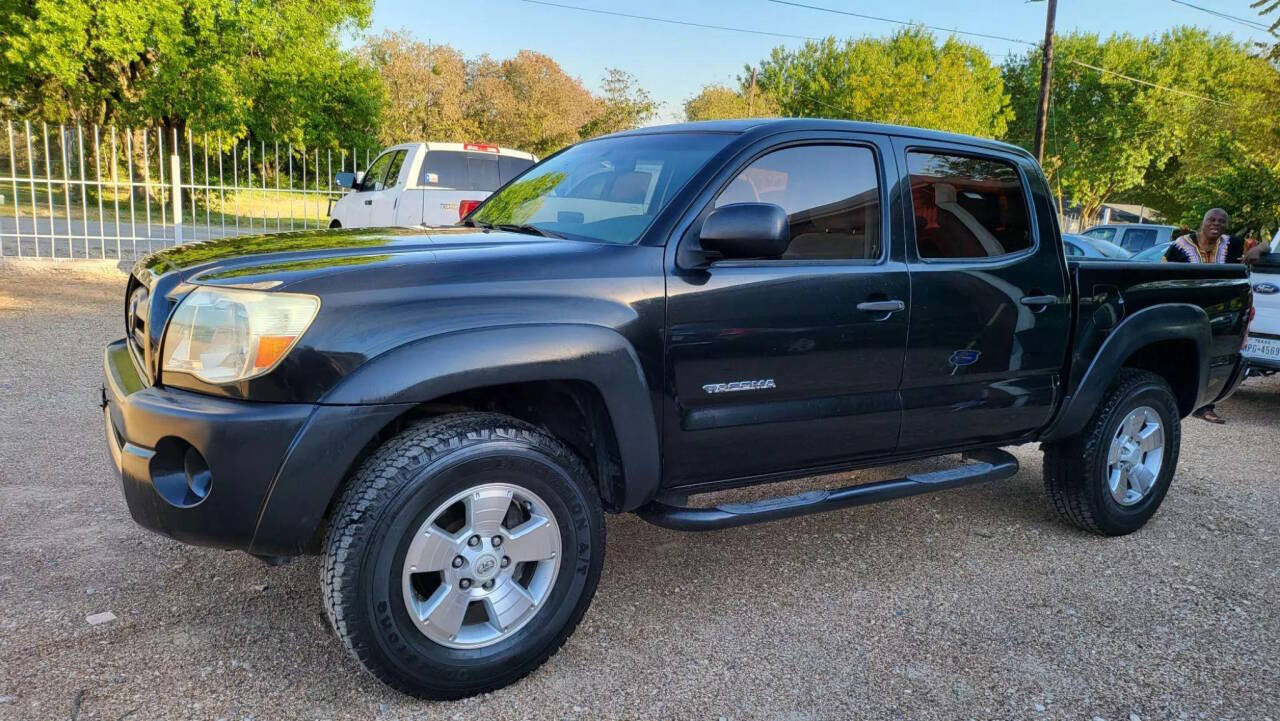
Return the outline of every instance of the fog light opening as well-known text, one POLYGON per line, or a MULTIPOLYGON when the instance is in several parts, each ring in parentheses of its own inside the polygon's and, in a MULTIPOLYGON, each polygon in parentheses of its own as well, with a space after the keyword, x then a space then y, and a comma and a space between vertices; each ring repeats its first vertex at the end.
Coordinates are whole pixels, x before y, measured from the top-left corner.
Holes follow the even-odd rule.
POLYGON ((150 462, 150 469, 153 486, 159 495, 172 505, 181 508, 193 507, 203 501, 211 491, 211 473, 207 463, 198 450, 182 439, 174 437, 165 437, 156 444, 155 453, 150 462))

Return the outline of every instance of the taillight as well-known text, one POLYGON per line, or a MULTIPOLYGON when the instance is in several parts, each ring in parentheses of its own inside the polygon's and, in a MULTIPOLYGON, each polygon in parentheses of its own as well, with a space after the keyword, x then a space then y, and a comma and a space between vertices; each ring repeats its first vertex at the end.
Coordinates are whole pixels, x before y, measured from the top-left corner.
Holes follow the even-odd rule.
POLYGON ((465 143, 463 147, 467 151, 472 151, 485 152, 497 154, 500 150, 498 146, 491 145, 480 143, 465 143))
POLYGON ((1248 333, 1250 325, 1256 314, 1256 308, 1252 303, 1252 296, 1250 296, 1250 304, 1245 322, 1241 348, 1243 349, 1247 343, 1248 339, 1248 333))
POLYGON ((459 204, 459 219, 464 218, 474 210, 482 201, 478 200, 462 200, 459 204))

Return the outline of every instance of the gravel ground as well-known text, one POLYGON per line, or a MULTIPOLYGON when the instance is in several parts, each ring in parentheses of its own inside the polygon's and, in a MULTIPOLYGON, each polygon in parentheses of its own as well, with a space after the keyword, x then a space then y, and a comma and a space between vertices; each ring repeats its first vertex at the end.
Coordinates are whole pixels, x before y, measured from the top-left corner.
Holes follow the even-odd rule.
MULTIPOLYGON (((425 704, 386 689, 362 673, 323 623, 316 558, 272 569, 243 554, 183 546, 133 525, 108 466, 98 405, 101 347, 119 335, 122 277, 18 274, 0 267, 0 684, 0 719, 516 719, 537 718, 846 719, 1257 719, 1280 718, 1280 519, 1275 450, 1280 439, 1280 378, 1250 381, 1220 409, 1227 426, 1186 421, 1182 458, 1174 486, 1161 511, 1142 532, 1109 540, 1078 533, 1057 521, 1040 485, 1040 455, 1033 445, 1015 449, 1024 469, 1008 481, 784 522, 706 534, 683 534, 650 526, 632 516, 609 517, 607 560, 596 601, 570 642, 538 672, 510 688, 453 704, 425 704), (92 626, 86 616, 110 611, 116 620, 92 626)), ((788 484, 790 489, 888 476, 878 470, 788 484)))

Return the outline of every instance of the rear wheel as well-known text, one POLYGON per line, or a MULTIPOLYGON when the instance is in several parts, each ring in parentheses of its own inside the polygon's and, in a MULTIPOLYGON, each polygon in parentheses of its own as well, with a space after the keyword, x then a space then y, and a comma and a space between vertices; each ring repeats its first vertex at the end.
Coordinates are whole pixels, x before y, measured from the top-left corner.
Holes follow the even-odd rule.
POLYGON ((331 229, 342 228, 340 221, 334 218, 330 223, 328 227, 331 229))
POLYGON ((523 422, 497 414, 467 413, 446 416, 411 426, 376 451, 356 473, 339 506, 325 543, 324 592, 328 615, 347 648, 369 673, 399 690, 425 698, 448 699, 472 695, 510 684, 532 671, 563 644, 591 602, 603 560, 604 530, 601 506, 582 462, 558 440, 523 422))
POLYGON ((1138 530, 1155 514, 1167 492, 1177 465, 1180 437, 1180 421, 1176 400, 1164 379, 1150 372, 1126 369, 1119 374, 1092 418, 1076 436, 1044 447, 1044 481, 1049 496, 1061 518, 1080 528, 1104 535, 1122 535, 1138 530))

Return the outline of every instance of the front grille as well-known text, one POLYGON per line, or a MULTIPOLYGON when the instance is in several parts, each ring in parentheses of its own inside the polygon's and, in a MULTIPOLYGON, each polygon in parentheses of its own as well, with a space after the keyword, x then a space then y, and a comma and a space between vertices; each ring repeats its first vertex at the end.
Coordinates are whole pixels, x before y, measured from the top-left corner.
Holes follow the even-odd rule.
POLYGON ((150 339, 148 331, 148 322, 150 315, 150 300, 149 289, 132 277, 127 290, 125 316, 125 329, 128 346, 136 364, 141 368, 147 381, 151 381, 151 369, 149 363, 150 339))

